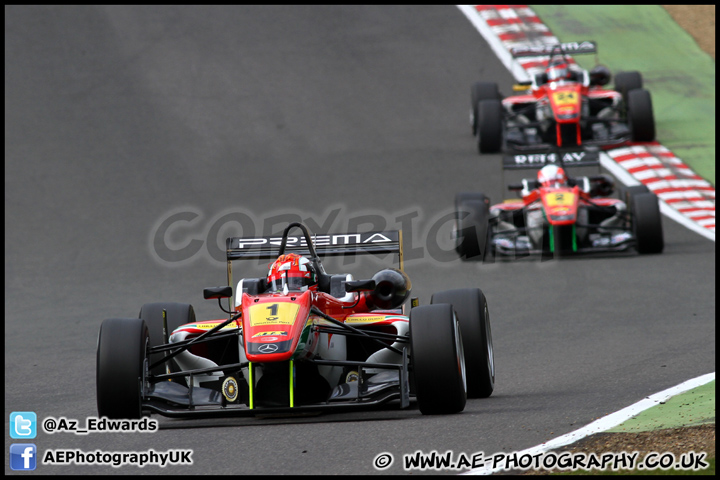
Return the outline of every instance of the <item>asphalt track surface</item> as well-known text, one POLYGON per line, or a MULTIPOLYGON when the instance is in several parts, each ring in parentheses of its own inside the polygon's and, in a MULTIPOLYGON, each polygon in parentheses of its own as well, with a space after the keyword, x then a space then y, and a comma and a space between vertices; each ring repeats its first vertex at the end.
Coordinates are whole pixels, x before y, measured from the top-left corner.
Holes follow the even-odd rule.
MULTIPOLYGON (((499 158, 477 156, 467 119, 470 83, 479 78, 510 86, 512 79, 463 15, 454 6, 348 7, 5 7, 5 423, 8 432, 10 411, 36 411, 39 420, 49 416, 83 420, 95 414, 95 349, 100 322, 107 317, 135 317, 143 302, 178 301, 193 303, 200 318, 220 318, 216 305, 201 299, 202 287, 225 284, 224 266, 208 253, 175 264, 159 260, 150 240, 158 225, 172 213, 189 210, 198 216, 168 242, 178 248, 226 212, 249 212, 257 225, 281 221, 276 216, 289 211, 322 224, 332 207, 340 210, 331 228, 385 217, 388 229, 400 227, 397 217, 413 218, 412 248, 406 268, 421 303, 428 303, 432 292, 475 285, 485 291, 491 312, 497 377, 493 397, 469 401, 462 415, 428 417, 414 408, 279 419, 170 420, 160 417, 161 431, 151 434, 37 435, 38 452, 61 448, 113 451, 193 449, 192 467, 38 466, 36 473, 85 474, 133 473, 288 474, 374 474, 373 458, 386 451, 396 458, 388 473, 402 473, 402 454, 417 452, 516 452, 566 433, 650 395, 715 369, 715 244, 664 218, 665 252, 651 256, 623 255, 557 262, 524 262, 483 265, 443 259, 442 249, 449 250, 447 223, 436 231, 430 227, 450 211, 456 191, 484 191, 495 201, 504 197, 499 158)), ((6 435, 6 473, 12 473, 7 458, 11 439, 6 435)), ((239 233, 232 224, 215 233, 239 233)))

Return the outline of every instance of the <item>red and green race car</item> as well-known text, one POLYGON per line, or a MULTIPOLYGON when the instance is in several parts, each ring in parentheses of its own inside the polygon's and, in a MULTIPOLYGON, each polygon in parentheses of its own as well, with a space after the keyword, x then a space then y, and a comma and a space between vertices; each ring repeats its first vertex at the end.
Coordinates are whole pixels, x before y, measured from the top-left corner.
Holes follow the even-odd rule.
POLYGON ((519 94, 502 97, 496 83, 479 81, 472 85, 470 116, 473 134, 477 137, 478 150, 480 154, 502 152, 508 155, 516 155, 562 149, 566 152, 582 152, 585 146, 614 146, 630 141, 647 142, 655 139, 655 126, 650 93, 643 87, 642 76, 638 71, 620 72, 614 78, 614 89, 604 88, 611 80, 611 72, 601 64, 589 71, 579 68, 570 55, 596 53, 597 49, 595 42, 584 41, 547 46, 529 46, 512 48, 510 53, 515 58, 523 58, 528 61, 526 68, 535 73, 530 76, 530 80, 513 85, 513 90, 519 94))
POLYGON ((535 255, 552 258, 593 253, 622 252, 634 248, 640 254, 661 253, 664 247, 663 230, 658 198, 643 185, 626 187, 618 198, 611 197, 615 190, 613 178, 603 174, 588 176, 568 177, 562 167, 550 163, 539 170, 536 178, 524 178, 521 183, 508 185, 509 190, 517 192, 519 197, 492 206, 487 196, 479 192, 458 193, 455 199, 455 212, 456 222, 454 232, 457 252, 463 260, 477 260, 491 262, 498 258, 513 259, 535 255))

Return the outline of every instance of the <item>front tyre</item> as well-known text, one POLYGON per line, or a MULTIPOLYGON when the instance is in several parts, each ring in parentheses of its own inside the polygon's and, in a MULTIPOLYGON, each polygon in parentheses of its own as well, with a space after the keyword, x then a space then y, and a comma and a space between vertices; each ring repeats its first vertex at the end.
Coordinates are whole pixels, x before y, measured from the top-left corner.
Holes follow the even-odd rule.
POLYGON ((477 135, 478 117, 478 103, 482 100, 494 100, 501 99, 497 83, 491 82, 475 82, 471 88, 471 126, 473 135, 477 135))
POLYGON ((465 359, 460 328, 452 306, 448 304, 418 306, 410 311, 411 364, 417 400, 420 411, 423 415, 440 414, 452 414, 461 412, 465 406, 467 397, 466 382, 465 359))
MULTIPOLYGON (((140 310, 139 317, 145 321, 149 332, 150 340, 149 344, 151 348, 164 344, 163 329, 163 310, 166 310, 167 320, 167 333, 168 337, 179 326, 196 322, 196 316, 193 307, 189 304, 167 302, 169 303, 152 303, 144 304, 140 310)), ((154 375, 166 374, 165 364, 161 364, 152 369, 151 373, 154 375)), ((149 364, 151 364, 163 358, 164 353, 158 353, 150 356, 149 364)), ((170 360, 170 372, 177 372, 180 370, 174 360, 170 360)))
POLYGON ((479 154, 500 152, 502 144, 502 104, 500 100, 481 100, 478 104, 477 129, 477 141, 479 154))
POLYGON ((636 238, 636 248, 639 254, 644 254, 661 253, 664 248, 664 241, 659 203, 657 196, 653 193, 639 193, 631 196, 631 202, 630 206, 632 216, 633 232, 636 238))
POLYGON ((141 417, 142 378, 149 338, 148 328, 142 319, 124 318, 112 318, 104 321, 101 326, 98 341, 96 372, 96 387, 98 416, 114 419, 137 419, 141 417))
POLYGON ((457 316, 460 325, 464 348, 467 377, 467 390, 469 398, 485 398, 490 396, 494 389, 495 375, 493 347, 489 313, 486 299, 482 291, 477 288, 469 288, 444 291, 434 294, 431 299, 431 304, 451 304, 457 316))

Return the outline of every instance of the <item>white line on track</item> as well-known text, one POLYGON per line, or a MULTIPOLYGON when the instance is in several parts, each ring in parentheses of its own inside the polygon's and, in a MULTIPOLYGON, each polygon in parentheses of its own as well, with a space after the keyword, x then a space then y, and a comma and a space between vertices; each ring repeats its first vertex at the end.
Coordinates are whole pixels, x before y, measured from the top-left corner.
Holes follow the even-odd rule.
MULTIPOLYGON (((630 406, 601 418, 584 427, 534 447, 518 452, 518 456, 541 454, 576 442, 590 435, 602 432, 614 427, 637 415, 643 411, 660 404, 672 397, 708 383, 715 380, 715 371, 690 380, 650 396, 630 406)), ((489 475, 501 469, 484 468, 471 470, 462 474, 466 475, 489 475)))

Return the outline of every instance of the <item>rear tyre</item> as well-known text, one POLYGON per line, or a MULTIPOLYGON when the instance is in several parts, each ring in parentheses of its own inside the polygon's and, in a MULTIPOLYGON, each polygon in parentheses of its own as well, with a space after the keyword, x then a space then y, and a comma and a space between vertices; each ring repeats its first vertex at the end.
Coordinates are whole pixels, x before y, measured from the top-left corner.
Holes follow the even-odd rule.
POLYGON ((633 228, 633 232, 636 238, 636 249, 641 254, 661 253, 664 248, 664 241, 661 216, 659 206, 658 197, 653 193, 639 193, 632 196, 630 205, 632 217, 633 228))
POLYGON ((454 315, 452 306, 448 304, 418 306, 410 311, 411 362, 418 407, 423 415, 440 414, 451 414, 460 412, 464 409, 467 397, 465 363, 462 339, 459 323, 454 315))
POLYGON ((501 150, 502 140, 502 105, 500 100, 481 100, 478 104, 478 117, 477 134, 478 150, 480 154, 489 153, 496 153, 501 150))
POLYGON ((460 326, 464 348, 467 384, 467 394, 469 398, 485 398, 490 396, 494 389, 495 373, 493 347, 489 313, 485 296, 479 288, 469 288, 444 291, 434 294, 431 299, 431 304, 451 304, 457 316, 460 326))
POLYGON ((141 400, 142 390, 141 385, 149 338, 147 326, 142 319, 122 318, 106 319, 101 326, 98 342, 96 372, 97 403, 99 416, 114 419, 136 419, 141 417, 141 400))
POLYGON ((493 82, 475 82, 471 88, 471 118, 470 118, 473 135, 477 135, 478 115, 478 103, 482 100, 493 100, 500 99, 500 95, 497 84, 493 82))
POLYGON ((483 193, 461 193, 456 195, 455 201, 456 235, 456 250, 462 260, 483 260, 486 253, 488 233, 489 209, 489 200, 483 193))
POLYGON ((655 140, 655 127, 654 118, 650 93, 646 90, 642 89, 636 89, 628 92, 627 115, 627 120, 632 136, 633 141, 640 142, 648 142, 655 140))
POLYGON ((632 196, 640 193, 650 193, 649 188, 643 184, 638 184, 640 185, 635 185, 624 188, 625 195, 625 199, 624 197, 625 202, 629 205, 630 204, 630 200, 632 196))
MULTIPOLYGON (((196 318, 193 306, 189 304, 168 302, 166 303, 152 303, 144 304, 140 310, 139 317, 145 321, 150 335, 150 347, 155 347, 164 344, 163 329, 163 309, 165 309, 167 314, 168 337, 177 328, 182 325, 195 322, 196 318)), ((158 375, 167 373, 164 364, 161 364, 151 370, 152 375, 158 375)), ((151 364, 163 358, 163 353, 150 355, 149 363, 151 364)), ((170 372, 177 372, 181 370, 173 360, 170 360, 170 372)), ((176 379, 172 380, 184 383, 184 379, 176 379)))
POLYGON ((615 90, 622 95, 625 105, 627 105, 629 91, 643 88, 643 82, 641 73, 637 71, 630 71, 626 72, 621 72, 615 75, 615 90))

